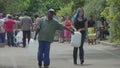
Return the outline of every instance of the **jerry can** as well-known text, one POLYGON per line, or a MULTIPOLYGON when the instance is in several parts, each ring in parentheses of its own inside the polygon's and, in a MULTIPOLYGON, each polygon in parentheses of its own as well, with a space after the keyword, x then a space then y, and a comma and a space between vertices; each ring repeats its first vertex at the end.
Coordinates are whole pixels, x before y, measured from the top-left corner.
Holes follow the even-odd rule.
POLYGON ((71 37, 71 45, 74 47, 80 47, 81 43, 81 33, 79 32, 74 32, 74 33, 71 37))

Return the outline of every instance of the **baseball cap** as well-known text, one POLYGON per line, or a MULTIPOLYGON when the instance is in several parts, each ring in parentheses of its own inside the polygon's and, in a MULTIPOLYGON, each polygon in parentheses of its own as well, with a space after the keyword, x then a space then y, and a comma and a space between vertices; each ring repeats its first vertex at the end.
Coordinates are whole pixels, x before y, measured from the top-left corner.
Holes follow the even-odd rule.
POLYGON ((48 10, 48 12, 55 12, 55 10, 51 8, 51 9, 48 10))
POLYGON ((11 14, 7 14, 6 17, 11 16, 11 14))
POLYGON ((51 13, 56 14, 54 9, 49 9, 48 12, 53 12, 51 13))

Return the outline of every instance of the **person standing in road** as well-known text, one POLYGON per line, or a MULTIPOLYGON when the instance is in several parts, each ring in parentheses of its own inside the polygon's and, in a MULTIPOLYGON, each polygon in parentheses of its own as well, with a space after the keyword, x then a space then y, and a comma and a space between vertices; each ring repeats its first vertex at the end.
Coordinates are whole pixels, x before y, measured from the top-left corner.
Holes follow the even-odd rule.
POLYGON ((86 30, 88 26, 87 20, 84 16, 84 12, 83 8, 78 8, 77 12, 74 16, 73 21, 73 25, 76 31, 77 31, 81 32, 82 36, 81 40, 81 44, 80 47, 74 47, 73 54, 73 60, 74 64, 77 64, 77 53, 79 48, 79 57, 82 65, 84 62, 84 51, 83 47, 86 36, 86 30))
MULTIPOLYGON (((49 9, 46 17, 41 18, 41 19, 38 26, 37 31, 36 31, 34 40, 36 40, 36 37, 39 32, 38 39, 39 44, 38 53, 38 60, 39 68, 43 67, 42 66, 42 60, 44 63, 44 68, 49 68, 50 62, 49 54, 50 52, 50 45, 53 41, 56 30, 61 30, 66 29, 70 30, 68 28, 59 23, 58 22, 57 20, 53 18, 53 17, 55 13, 54 9, 49 9)), ((73 33, 71 30, 70 31, 73 33)))
MULTIPOLYGON (((64 30, 59 30, 59 41, 60 43, 64 43, 64 30)), ((61 19, 61 24, 65 25, 64 24, 66 23, 64 23, 66 19, 65 16, 62 16, 61 19)))
MULTIPOLYGON (((70 43, 71 36, 71 32, 65 29, 64 32, 64 34, 65 42, 70 43)), ((65 25, 67 28, 71 28, 72 26, 71 20, 70 22, 68 15, 67 17, 66 15, 65 25)))
POLYGON ((14 20, 13 20, 11 15, 9 15, 7 20, 4 21, 4 23, 5 29, 7 33, 7 37, 8 45, 9 46, 11 47, 11 43, 13 47, 14 45, 14 27, 16 23, 14 20))
POLYGON ((26 47, 26 38, 28 38, 28 43, 29 45, 31 34, 32 21, 31 16, 30 18, 27 12, 26 13, 25 11, 24 16, 20 21, 22 26, 23 34, 23 47, 26 47))

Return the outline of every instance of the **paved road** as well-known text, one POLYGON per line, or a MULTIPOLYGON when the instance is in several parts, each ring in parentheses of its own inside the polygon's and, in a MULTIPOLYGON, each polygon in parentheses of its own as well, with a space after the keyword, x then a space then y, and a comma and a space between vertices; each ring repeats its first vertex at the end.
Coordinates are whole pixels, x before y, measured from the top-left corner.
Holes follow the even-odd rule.
MULTIPOLYGON (((114 48, 109 46, 97 45, 92 46, 85 44, 84 48, 85 50, 85 64, 83 65, 74 65, 72 59, 73 61, 72 57, 72 53, 73 47, 66 43, 62 44, 60 44, 56 42, 54 42, 53 44, 52 42, 51 49, 51 63, 50 68, 120 68, 120 48, 114 48)), ((4 48, 0 48, 0 68, 38 68, 37 63, 37 57, 36 59, 38 44, 34 42, 33 42, 29 45, 30 46, 26 48, 16 47, 18 48, 14 47, 7 47, 7 46, 4 48)), ((79 61, 78 59, 78 63, 80 63, 79 61)))

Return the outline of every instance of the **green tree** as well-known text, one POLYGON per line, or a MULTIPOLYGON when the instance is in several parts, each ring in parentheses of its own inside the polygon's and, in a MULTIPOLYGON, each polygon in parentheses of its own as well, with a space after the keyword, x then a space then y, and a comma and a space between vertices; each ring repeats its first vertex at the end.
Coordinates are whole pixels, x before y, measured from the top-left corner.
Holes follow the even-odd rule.
POLYGON ((4 0, 0 0, 0 12, 3 12, 5 9, 5 1, 4 0))
POLYGON ((57 16, 60 17, 67 14, 70 18, 72 14, 71 15, 72 11, 72 7, 74 4, 74 2, 72 2, 63 7, 60 7, 60 9, 57 13, 57 16))
POLYGON ((49 8, 53 8, 57 11, 60 10, 60 7, 64 7, 65 6, 73 1, 75 3, 72 7, 73 12, 74 11, 79 7, 81 6, 79 5, 83 5, 84 0, 78 0, 80 1, 76 0, 72 1, 74 0, 0 0, 0 4, 2 4, 0 7, 2 8, 1 11, 7 13, 21 12, 25 11, 30 12, 33 14, 34 13, 43 14, 44 15, 47 11, 49 8))
POLYGON ((106 6, 106 0, 86 0, 84 8, 86 17, 90 16, 88 15, 92 15, 97 19, 101 18, 100 17, 100 14, 104 9, 106 6))
POLYGON ((110 21, 108 22, 112 24, 112 28, 109 29, 113 34, 114 32, 113 36, 113 40, 112 38, 113 42, 115 42, 120 43, 120 22, 119 24, 120 20, 120 6, 119 8, 120 4, 120 0, 107 0, 107 5, 103 12, 102 11, 101 16, 105 16, 103 17, 107 18, 108 21, 110 21))
POLYGON ((0 5, 1 9, 2 7, 1 12, 8 13, 20 12, 24 10, 25 7, 23 3, 25 1, 23 0, 0 0, 1 6, 0 5))

